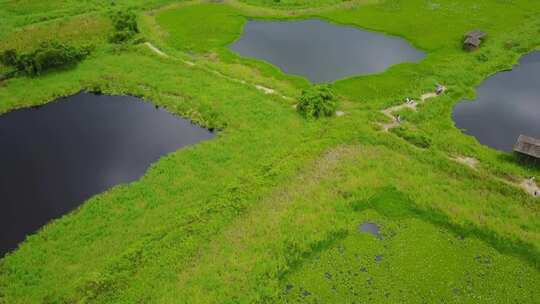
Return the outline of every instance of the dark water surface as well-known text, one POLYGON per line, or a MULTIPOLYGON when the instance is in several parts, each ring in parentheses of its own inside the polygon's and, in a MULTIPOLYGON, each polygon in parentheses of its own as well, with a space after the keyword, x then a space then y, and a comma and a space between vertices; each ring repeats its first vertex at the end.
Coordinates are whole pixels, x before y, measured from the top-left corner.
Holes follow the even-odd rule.
POLYGON ((534 52, 525 56, 520 60, 520 64, 511 71, 499 73, 488 79, 477 89, 477 99, 471 102, 465 101, 456 105, 453 114, 453 118, 457 127, 463 129, 465 133, 474 136, 480 143, 502 151, 512 151, 513 146, 520 134, 540 138, 540 52, 534 52))
POLYGON ((126 96, 109 96, 81 93, 35 109, 22 109, 0 116, 0 257, 17 246, 27 235, 37 230, 51 219, 56 218, 74 209, 87 199, 115 185, 136 180, 142 176, 150 165, 164 155, 185 146, 212 138, 213 134, 207 130, 191 124, 188 120, 182 119, 137 98, 126 96))
POLYGON ((378 225, 374 223, 368 222, 363 222, 358 228, 360 232, 363 232, 368 233, 374 236, 379 239, 383 238, 382 237, 380 233, 380 229, 378 225))
POLYGON ((322 20, 313 19, 301 21, 250 21, 245 25, 242 37, 228 47, 242 56, 258 58, 269 62, 281 68, 284 72, 303 76, 315 83, 330 82, 350 76, 378 73, 397 63, 418 61, 424 57, 424 53, 415 49, 403 39, 359 29, 355 27, 335 25, 322 20))

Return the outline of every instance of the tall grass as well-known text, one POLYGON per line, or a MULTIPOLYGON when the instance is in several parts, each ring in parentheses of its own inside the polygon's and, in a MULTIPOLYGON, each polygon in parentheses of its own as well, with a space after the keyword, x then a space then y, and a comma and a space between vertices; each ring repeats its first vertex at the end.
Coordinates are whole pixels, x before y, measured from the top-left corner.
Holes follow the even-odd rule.
MULTIPOLYGON (((450 115, 454 104, 474 94, 474 87, 489 75, 511 67, 523 53, 538 47, 540 5, 532 1, 463 0, 353 1, 359 6, 296 10, 293 17, 277 3, 243 1, 273 8, 242 5, 235 1, 216 4, 192 2, 148 13, 144 11, 173 1, 116 1, 116 6, 137 11, 142 36, 166 51, 172 58, 161 57, 142 45, 113 46, 106 41, 112 29, 107 15, 112 3, 100 1, 4 1, 0 8, 0 49, 30 50, 51 35, 77 46, 92 42, 97 49, 74 69, 55 71, 36 78, 21 77, 0 83, 0 113, 40 104, 83 90, 140 96, 206 127, 222 129, 217 139, 173 153, 155 163, 140 181, 116 187, 87 201, 77 210, 49 224, 0 261, 0 303, 238 303, 311 301, 317 296, 330 302, 342 303, 356 299, 347 289, 364 285, 369 278, 358 270, 355 254, 372 261, 365 265, 373 271, 378 291, 362 299, 371 302, 399 301, 412 302, 454 299, 451 287, 462 281, 487 282, 474 285, 461 300, 473 302, 501 302, 512 297, 526 303, 537 295, 540 212, 538 201, 500 179, 540 176, 540 170, 521 166, 509 156, 484 147, 454 128, 450 115), (246 18, 304 18, 317 17, 401 36, 430 53, 421 63, 396 65, 382 74, 350 78, 331 84, 346 116, 306 121, 290 106, 298 101, 259 92, 252 84, 262 84, 295 98, 309 85, 308 80, 284 74, 270 64, 235 56, 224 47, 239 36, 246 18), (376 123, 383 119, 380 110, 433 90, 437 83, 448 85, 448 92, 406 115, 409 126, 397 134, 382 133, 376 123), (358 222, 372 217, 385 224, 388 242, 375 243, 356 234, 358 222), (478 27, 488 32, 490 40, 476 53, 463 52, 460 45, 463 32, 478 27), (449 159, 460 154, 481 160, 477 171, 449 159), (333 292, 325 275, 328 270, 351 284, 333 292), (469 257, 489 255, 497 266, 489 268, 469 257), (377 268, 373 258, 382 251, 390 262, 377 268), (288 282, 307 286, 283 295, 288 282), (455 235, 466 236, 465 245, 455 246, 455 235), (419 249, 431 271, 413 254, 419 249), (186 65, 176 57, 195 61, 195 66, 186 65), (414 237, 417 230, 425 234, 425 238, 414 237), (313 297, 305 296, 308 284, 313 297), (233 81, 211 71, 245 82, 233 81)), ((310 7, 335 2, 287 1, 282 4, 310 7)))

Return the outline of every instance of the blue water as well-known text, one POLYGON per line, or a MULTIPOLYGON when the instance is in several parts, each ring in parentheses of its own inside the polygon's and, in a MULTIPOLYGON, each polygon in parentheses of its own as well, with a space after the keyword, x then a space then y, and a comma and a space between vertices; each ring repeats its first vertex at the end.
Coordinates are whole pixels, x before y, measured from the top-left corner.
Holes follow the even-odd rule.
POLYGON ((74 209, 87 199, 116 185, 137 180, 144 174, 150 165, 164 155, 184 147, 214 137, 213 133, 137 98, 126 96, 109 96, 80 93, 37 108, 18 110, 0 116, 0 235, 0 256, 13 249, 29 234, 34 232, 49 221, 74 209))
POLYGON ((426 55, 422 52, 415 49, 403 39, 348 26, 337 25, 317 19, 298 21, 250 21, 246 24, 241 38, 229 46, 231 50, 243 56, 261 59, 276 65, 286 73, 304 76, 314 83, 325 83, 355 75, 363 75, 383 72, 391 66, 403 62, 417 62, 426 55))
POLYGON ((481 144, 503 151, 512 151, 514 145, 520 134, 540 138, 540 52, 533 52, 523 57, 518 65, 512 71, 502 72, 495 75, 486 80, 477 90, 477 98, 472 101, 466 100, 456 105, 453 112, 453 117, 456 127, 462 129, 466 134, 474 136, 481 144))

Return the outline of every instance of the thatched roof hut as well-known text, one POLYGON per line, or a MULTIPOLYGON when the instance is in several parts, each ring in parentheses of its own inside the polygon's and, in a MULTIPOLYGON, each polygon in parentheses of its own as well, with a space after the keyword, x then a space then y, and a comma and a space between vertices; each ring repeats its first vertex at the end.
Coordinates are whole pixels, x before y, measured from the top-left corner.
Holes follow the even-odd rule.
POLYGON ((531 137, 523 135, 520 135, 514 147, 514 151, 517 153, 540 160, 540 139, 538 139, 531 137))
POLYGON ((466 37, 475 37, 481 39, 485 38, 487 35, 486 33, 479 30, 475 30, 468 32, 466 35, 466 37))
POLYGON ((482 42, 485 38, 487 35, 486 33, 479 30, 474 30, 470 32, 469 32, 465 35, 464 46, 463 46, 465 50, 470 51, 474 50, 479 48, 482 42))

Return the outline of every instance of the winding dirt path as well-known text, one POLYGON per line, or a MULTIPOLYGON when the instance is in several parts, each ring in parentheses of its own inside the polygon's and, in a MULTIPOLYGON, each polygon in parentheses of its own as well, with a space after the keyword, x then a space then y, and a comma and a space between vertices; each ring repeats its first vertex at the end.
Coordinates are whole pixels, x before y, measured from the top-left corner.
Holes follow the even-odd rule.
MULTIPOLYGON (((524 179, 522 178, 518 178, 514 179, 510 177, 508 178, 504 178, 495 176, 491 176, 495 179, 509 185, 520 188, 530 195, 534 197, 540 197, 540 187, 533 178, 524 179), (520 182, 515 181, 521 179, 523 180, 520 182)), ((479 171, 478 165, 481 163, 478 159, 466 156, 458 156, 449 158, 453 161, 457 162, 470 168, 476 171, 479 171)))
POLYGON ((477 170, 477 167, 479 163, 479 161, 475 158, 464 156, 457 156, 449 159, 459 163, 467 166, 471 168, 472 169, 477 170))
POLYGON ((169 56, 160 50, 152 44, 149 42, 145 42, 144 44, 152 51, 162 57, 169 58, 169 56))
POLYGON ((388 131, 393 128, 396 127, 401 124, 401 121, 398 116, 394 116, 396 115, 392 114, 406 108, 413 109, 411 110, 416 111, 418 103, 412 100, 409 101, 403 104, 389 108, 386 109, 381 111, 383 114, 391 119, 391 123, 385 123, 381 124, 383 127, 384 131, 388 131))
POLYGON ((420 102, 411 99, 400 105, 395 106, 385 109, 380 112, 392 120, 388 123, 382 123, 380 124, 386 132, 393 128, 397 127, 402 123, 399 116, 394 115, 394 113, 406 108, 416 111, 419 104, 423 103, 429 99, 437 97, 443 94, 447 89, 445 86, 440 86, 437 91, 423 94, 420 98, 420 102))
POLYGON ((196 63, 178 58, 172 57, 159 49, 150 42, 147 42, 143 44, 153 52, 161 57, 166 58, 177 60, 188 66, 192 67, 197 66, 202 69, 219 77, 226 79, 230 81, 247 85, 252 87, 268 95, 273 94, 277 95, 284 99, 289 100, 293 100, 293 98, 280 93, 273 89, 257 84, 253 84, 241 79, 234 78, 226 75, 216 70, 206 67, 198 65, 196 63))
MULTIPOLYGON (((423 94, 420 98, 420 102, 413 100, 408 100, 402 104, 385 109, 380 112, 392 120, 388 123, 380 123, 386 133, 393 128, 399 126, 402 122, 400 118, 394 114, 399 111, 407 108, 416 111, 419 104, 426 102, 429 99, 435 98, 443 94, 448 89, 444 86, 440 86, 436 91, 423 94)), ((523 179, 520 183, 510 179, 507 179, 494 176, 494 178, 507 184, 513 186, 523 189, 525 192, 534 197, 540 197, 540 186, 532 179, 523 179)), ((450 160, 457 162, 474 170, 477 170, 480 163, 477 159, 470 157, 457 155, 459 156, 450 157, 450 160)))

